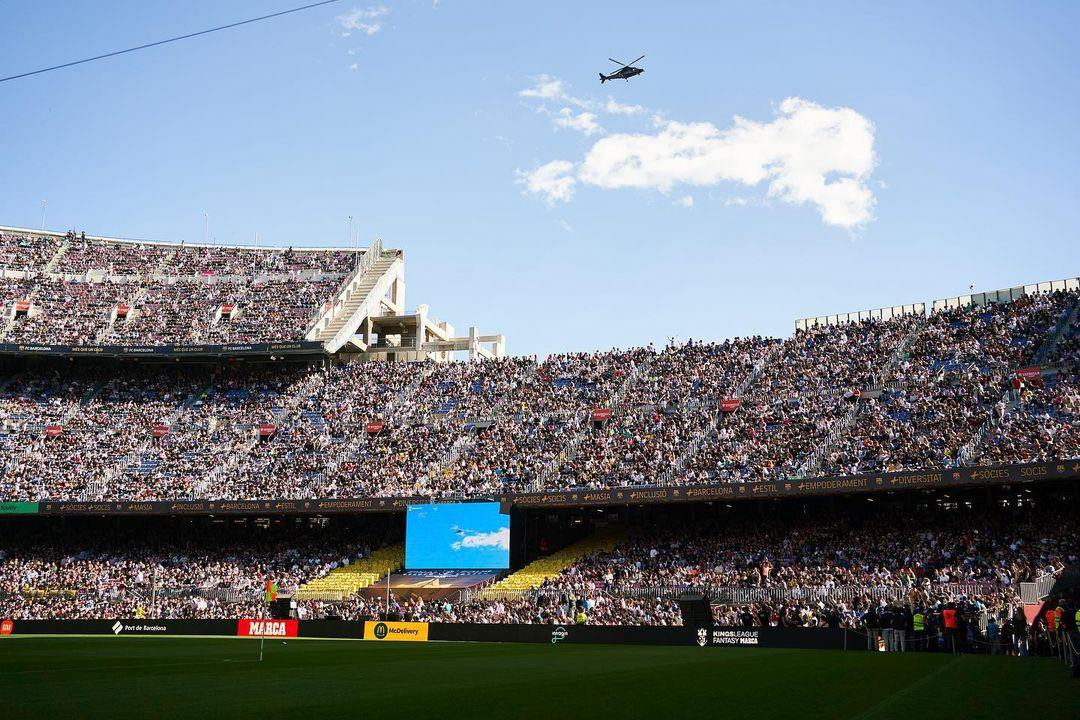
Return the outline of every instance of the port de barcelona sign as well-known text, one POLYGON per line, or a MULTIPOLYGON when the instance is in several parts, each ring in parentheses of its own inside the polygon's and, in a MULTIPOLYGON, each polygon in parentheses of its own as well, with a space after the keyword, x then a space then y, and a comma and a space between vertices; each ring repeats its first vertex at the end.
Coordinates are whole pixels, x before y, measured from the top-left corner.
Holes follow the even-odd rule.
POLYGON ((1080 460, 1050 463, 940 469, 852 476, 790 479, 763 482, 653 487, 648 486, 509 494, 471 498, 446 498, 412 497, 297 499, 137 501, 41 501, 37 503, 5 503, 5 512, 35 512, 42 515, 151 514, 174 515, 189 514, 248 515, 286 514, 342 514, 364 512, 402 512, 409 504, 437 502, 487 501, 496 500, 511 508, 637 505, 661 503, 723 501, 889 492, 971 486, 1007 485, 1080 478, 1080 460))

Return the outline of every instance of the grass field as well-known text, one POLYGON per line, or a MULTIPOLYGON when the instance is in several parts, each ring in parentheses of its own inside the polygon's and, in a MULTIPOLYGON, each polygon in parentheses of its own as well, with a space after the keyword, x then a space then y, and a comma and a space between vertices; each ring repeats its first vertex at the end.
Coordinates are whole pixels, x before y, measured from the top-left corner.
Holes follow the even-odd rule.
POLYGON ((0 640, 0 718, 87 717, 129 718, 278 717, 303 711, 303 720, 391 713, 439 713, 449 718, 593 717, 884 718, 1080 718, 1080 681, 1070 679, 1064 666, 1052 659, 817 651, 630 646, 433 643, 421 644, 307 640, 267 641, 265 660, 258 663, 258 640, 218 639, 11 637, 0 640))

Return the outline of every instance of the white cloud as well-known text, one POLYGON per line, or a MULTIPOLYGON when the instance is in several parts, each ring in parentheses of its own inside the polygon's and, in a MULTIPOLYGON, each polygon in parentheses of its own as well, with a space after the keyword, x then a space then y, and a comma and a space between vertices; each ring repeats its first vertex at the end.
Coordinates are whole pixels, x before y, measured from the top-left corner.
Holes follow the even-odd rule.
POLYGON ((675 204, 685 208, 692 208, 694 205, 694 197, 690 195, 686 195, 679 198, 675 201, 675 204))
POLYGON ((623 104, 619 103, 613 98, 609 96, 604 107, 605 111, 611 114, 632 115, 639 115, 645 112, 645 108, 641 105, 623 104))
POLYGON ((528 172, 516 169, 517 183, 524 185, 526 193, 542 195, 549 204, 569 201, 573 196, 577 180, 573 174, 574 168, 573 164, 567 161, 555 160, 528 172))
POLYGON ((572 225, 571 225, 564 219, 558 219, 557 223, 561 229, 570 234, 574 233, 575 231, 572 225))
POLYGON ((568 107, 564 107, 556 114, 552 116, 552 122, 556 127, 572 129, 581 132, 587 136, 603 132, 603 128, 596 121, 597 116, 590 112, 584 111, 575 115, 573 111, 568 107))
POLYGON ((852 109, 826 107, 798 98, 788 98, 781 103, 772 122, 758 122, 735 116, 732 126, 723 130, 708 122, 684 123, 654 117, 655 132, 613 134, 596 141, 577 165, 560 159, 518 176, 529 192, 542 195, 550 203, 570 200, 578 182, 605 189, 624 188, 653 189, 666 193, 676 186, 706 187, 728 182, 749 186, 767 185, 766 196, 796 205, 813 204, 826 224, 850 228, 872 221, 875 198, 867 183, 876 164, 873 123, 852 109))
POLYGON ((505 550, 509 550, 510 542, 510 527, 503 527, 493 532, 474 532, 462 536, 461 540, 452 543, 451 547, 455 552, 463 549, 494 548, 505 550))
POLYGON ((548 75, 541 75, 536 78, 535 86, 519 91, 517 94, 522 97, 542 99, 558 99, 562 97, 564 93, 564 85, 562 80, 548 75))
POLYGON ((353 70, 357 70, 358 68, 358 63, 353 63, 350 65, 350 69, 353 70))
POLYGON ((377 34, 383 27, 383 22, 375 20, 386 15, 391 11, 385 5, 381 5, 364 8, 357 7, 335 18, 342 29, 342 37, 349 37, 355 30, 370 36, 377 34))
POLYGON ((730 206, 743 206, 747 205, 751 202, 748 198, 735 196, 737 197, 733 197, 725 199, 724 204, 730 206))
POLYGON ((516 93, 521 97, 543 100, 559 101, 571 104, 581 108, 591 107, 592 103, 586 100, 568 94, 568 85, 558 78, 550 75, 543 74, 534 78, 535 83, 532 87, 521 90, 516 93))

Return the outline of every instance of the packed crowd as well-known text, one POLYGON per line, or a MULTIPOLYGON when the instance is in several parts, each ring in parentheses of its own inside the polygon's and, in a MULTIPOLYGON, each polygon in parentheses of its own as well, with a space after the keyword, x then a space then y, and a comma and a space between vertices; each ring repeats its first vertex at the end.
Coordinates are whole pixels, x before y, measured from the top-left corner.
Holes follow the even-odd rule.
MULTIPOLYGON (((533 591, 461 600, 426 601, 417 597, 357 596, 341 602, 310 601, 301 605, 303 617, 388 618, 439 622, 679 625, 682 619, 674 597, 687 590, 699 590, 711 599, 715 624, 740 627, 844 627, 864 632, 873 648, 880 638, 892 650, 976 650, 989 651, 992 642, 1007 637, 1022 610, 1018 585, 1080 561, 1075 509, 1050 507, 1036 510, 998 510, 980 514, 955 510, 915 519, 907 515, 866 512, 825 520, 819 516, 751 518, 693 522, 683 518, 645 525, 613 551, 586 557, 533 591), (950 608, 955 611, 946 628, 942 613, 950 608)), ((1026 648, 1028 627, 1025 621, 1016 636, 1024 642, 998 648, 1002 652, 1026 648)))
MULTIPOLYGON (((687 475, 702 480, 773 479, 795 475, 841 475, 960 465, 963 448, 972 445, 1007 391, 1016 371, 1026 366, 1077 302, 1077 292, 1029 295, 1010 303, 966 307, 936 313, 926 318, 918 315, 837 327, 805 329, 783 344, 780 359, 763 370, 752 392, 735 413, 727 413, 687 469, 687 475), (794 365, 801 373, 784 372, 794 365), (822 456, 814 463, 815 448, 822 456)), ((1035 422, 1048 424, 1048 415, 1035 422)))
POLYGON ((628 388, 611 419, 588 434, 581 448, 562 468, 563 480, 570 485, 588 487, 607 487, 651 484, 677 463, 695 439, 709 431, 723 399, 736 397, 743 383, 776 345, 776 341, 757 337, 727 341, 719 345, 690 342, 669 347, 652 359, 639 380, 628 388))
POLYGON ((672 598, 646 600, 630 598, 609 598, 605 596, 590 596, 531 594, 515 599, 501 599, 461 601, 453 599, 427 600, 419 596, 389 597, 373 594, 355 596, 345 601, 304 601, 299 604, 298 611, 302 618, 318 619, 332 616, 348 619, 376 618, 431 622, 492 624, 496 623, 569 625, 573 624, 673 626, 683 625, 678 602, 672 598))
MULTIPOLYGON (((1076 508, 1045 502, 1033 508, 945 509, 928 514, 851 508, 837 518, 779 512, 773 517, 727 516, 695 520, 683 515, 643 522, 613 551, 590 554, 531 592, 426 599, 365 592, 340 601, 303 601, 298 606, 299 617, 392 618, 441 622, 678 625, 682 620, 675 597, 690 588, 711 598, 715 623, 724 626, 846 627, 870 634, 872 642, 930 650, 931 629, 941 630, 934 642, 938 650, 946 636, 943 612, 951 605, 970 626, 971 635, 952 639, 962 645, 986 641, 990 620, 1002 627, 1020 611, 1019 584, 1075 564, 1080 558, 1076 508), (885 628, 906 631, 894 638, 885 628)), ((85 524, 46 525, 30 534, 8 526, 0 548, 0 617, 29 618, 133 617, 137 612, 165 618, 263 617, 270 611, 261 593, 271 580, 283 595, 398 538, 399 517, 365 519, 363 524, 235 528, 184 522, 119 526, 104 533, 85 524)))
POLYGON ((10 296, 9 307, 17 301, 29 304, 26 310, 15 313, 1 339, 6 342, 80 345, 93 344, 152 345, 200 343, 236 343, 302 340, 309 324, 341 283, 341 275, 324 275, 316 279, 291 279, 232 282, 195 278, 125 282, 50 279, 5 281, 5 295, 10 296))
POLYGON ((245 528, 234 532, 227 529, 192 525, 184 527, 133 527, 105 532, 91 531, 87 526, 40 528, 29 536, 8 531, 0 548, 0 617, 18 619, 146 617, 212 619, 267 616, 266 587, 272 582, 281 594, 291 594, 299 585, 367 555, 386 541, 390 526, 380 519, 368 520, 363 527, 245 528))
POLYGON ((0 270, 9 270, 26 272, 44 269, 45 265, 54 257, 58 249, 55 241, 51 238, 39 236, 7 233, 0 232, 0 270))
POLYGON ((1059 369, 1051 375, 1016 382, 1016 387, 1007 400, 999 402, 987 433, 980 446, 979 463, 988 465, 1048 461, 1058 461, 1080 457, 1080 366, 1074 363, 1059 369))
POLYGON ((1008 589, 1073 560, 1080 549, 1076 544, 1076 519, 1063 512, 1051 509, 1021 513, 1006 512, 984 513, 943 512, 921 520, 886 512, 847 513, 826 523, 818 516, 723 519, 688 526, 684 520, 664 526, 654 525, 623 543, 614 552, 597 555, 575 566, 555 583, 560 591, 605 591, 669 587, 723 588, 732 587, 785 590, 800 588, 840 590, 846 586, 903 589, 907 593, 933 593, 935 587, 957 583, 988 583, 1008 589))
POLYGON ((0 235, 0 270, 13 270, 12 277, 0 277, 0 296, 9 322, 0 334, 0 342, 72 345, 103 344, 142 345, 272 342, 302 340, 309 324, 359 262, 356 253, 336 250, 255 249, 231 247, 122 243, 87 238, 70 233, 64 242, 50 237, 0 235))
POLYGON ((858 392, 882 381, 881 374, 902 341, 919 326, 920 316, 909 315, 882 321, 868 321, 839 326, 819 326, 797 331, 794 337, 780 346, 777 355, 762 369, 750 391, 735 410, 723 414, 715 432, 710 435, 685 470, 687 477, 706 482, 776 479, 803 473, 805 461, 813 450, 826 442, 835 425, 849 412, 858 392))
MULTIPOLYGON (((890 385, 878 396, 859 400, 857 420, 849 433, 833 446, 822 468, 829 474, 863 473, 947 466, 963 461, 963 448, 978 443, 981 430, 1003 414, 1006 396, 1016 380, 1016 372, 1030 364, 1040 346, 1050 338, 1060 320, 1078 300, 1076 292, 1026 296, 1009 304, 962 308, 933 314, 907 354, 889 376, 890 385)), ((1047 425, 1050 417, 1043 417, 1032 425, 1047 425)), ((981 462, 992 462, 992 454, 983 455, 981 462)))
POLYGON ((295 275, 315 272, 347 274, 357 265, 358 253, 346 250, 314 250, 293 248, 259 248, 213 245, 198 245, 106 240, 86 237, 85 233, 70 231, 62 238, 50 235, 18 233, 0 233, 0 270, 40 272, 52 263, 49 271, 66 277, 94 273, 115 276, 251 276, 261 274, 295 275))
MULTIPOLYGON (((1079 456, 1077 354, 1058 343, 1055 368, 1020 374, 1078 301, 1074 292, 1027 296, 1012 303, 801 330, 787 341, 754 338, 584 353, 457 363, 356 363, 314 367, 280 363, 105 371, 64 362, 63 384, 79 386, 79 393, 52 392, 57 371, 37 368, 16 369, 0 387, 5 473, 0 478, 1 499, 223 499, 490 495, 498 492, 732 482, 954 466, 1072 459, 1079 456)), ((265 311, 239 297, 237 318, 217 322, 239 333, 219 336, 213 326, 205 337, 235 340, 273 323, 265 311)), ((148 295, 133 319, 114 323, 112 332, 158 317, 169 332, 181 332, 177 315, 152 309, 158 297, 148 295)))

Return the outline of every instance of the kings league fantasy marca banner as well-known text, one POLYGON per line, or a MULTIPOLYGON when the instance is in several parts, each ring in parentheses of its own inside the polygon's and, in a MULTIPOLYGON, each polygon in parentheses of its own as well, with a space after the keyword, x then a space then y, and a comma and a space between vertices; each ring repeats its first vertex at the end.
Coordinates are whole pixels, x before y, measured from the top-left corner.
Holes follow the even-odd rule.
POLYGON ((196 344, 186 345, 140 346, 92 345, 72 346, 68 345, 0 343, 0 354, 70 356, 131 357, 165 358, 209 356, 282 354, 280 355, 324 353, 324 347, 320 342, 298 341, 290 342, 213 345, 196 344))
MULTIPOLYGON (((811 478, 737 484, 573 490, 543 493, 505 494, 475 500, 479 502, 497 501, 512 508, 601 506, 713 501, 727 501, 824 495, 1015 484, 1076 478, 1080 475, 1080 459, 1061 463, 942 469, 841 477, 811 478)), ((315 514, 404 511, 409 505, 444 502, 461 502, 422 497, 356 498, 296 500, 109 502, 83 502, 43 501, 37 504, 37 513, 47 515, 138 514, 315 514)))

